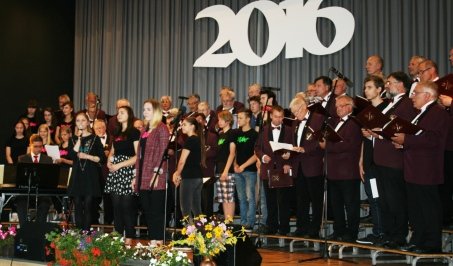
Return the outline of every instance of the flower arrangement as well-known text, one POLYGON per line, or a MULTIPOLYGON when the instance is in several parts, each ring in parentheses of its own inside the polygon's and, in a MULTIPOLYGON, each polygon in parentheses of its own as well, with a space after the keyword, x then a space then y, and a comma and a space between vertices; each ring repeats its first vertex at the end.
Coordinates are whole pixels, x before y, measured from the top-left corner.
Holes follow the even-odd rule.
POLYGON ((171 242, 171 246, 180 245, 186 245, 194 247, 196 254, 205 257, 213 257, 226 250, 226 245, 233 245, 237 243, 238 237, 244 240, 245 238, 244 228, 241 229, 237 238, 233 233, 233 227, 228 225, 233 221, 231 220, 227 220, 223 221, 215 216, 212 216, 209 221, 204 214, 194 218, 192 222, 190 222, 187 216, 183 220, 184 227, 180 233, 187 238, 171 242))
POLYGON ((158 246, 152 249, 152 256, 153 256, 150 261, 150 266, 168 266, 172 265, 185 266, 193 265, 192 264, 186 253, 183 252, 172 248, 172 247, 165 246, 161 245, 163 246, 158 246))
POLYGON ((16 235, 16 227, 12 226, 8 227, 9 228, 3 227, 0 223, 0 248, 7 246, 12 246, 14 242, 14 239, 16 235))
POLYGON ((50 247, 56 251, 56 259, 59 264, 64 265, 77 265, 81 264, 86 265, 103 265, 104 261, 109 261, 109 265, 117 265, 124 260, 125 260, 128 255, 128 251, 121 236, 118 233, 114 232, 108 234, 97 231, 82 231, 71 229, 61 231, 59 232, 54 231, 46 234, 46 239, 51 242, 50 247))

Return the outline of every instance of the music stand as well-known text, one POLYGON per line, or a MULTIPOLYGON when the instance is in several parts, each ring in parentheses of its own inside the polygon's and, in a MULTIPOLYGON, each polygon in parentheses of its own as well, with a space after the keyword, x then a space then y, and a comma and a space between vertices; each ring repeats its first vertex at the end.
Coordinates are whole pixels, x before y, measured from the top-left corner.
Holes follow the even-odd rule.
POLYGON ((18 188, 23 188, 27 189, 27 214, 29 209, 29 201, 32 190, 34 190, 36 208, 38 207, 38 203, 39 189, 57 189, 59 180, 60 170, 60 165, 56 164, 25 163, 20 163, 17 165, 16 186, 18 188))

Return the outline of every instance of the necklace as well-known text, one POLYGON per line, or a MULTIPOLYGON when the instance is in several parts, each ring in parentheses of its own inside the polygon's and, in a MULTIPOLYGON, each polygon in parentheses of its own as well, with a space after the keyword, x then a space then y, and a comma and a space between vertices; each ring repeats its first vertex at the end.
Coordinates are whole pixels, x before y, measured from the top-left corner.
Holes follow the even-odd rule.
MULTIPOLYGON (((82 172, 85 170, 86 164, 88 160, 89 159, 84 159, 84 161, 82 164, 80 157, 79 160, 79 165, 82 172)), ((94 144, 96 135, 94 138, 92 138, 91 142, 88 149, 88 150, 84 153, 89 154, 94 144)), ((74 141, 72 138, 73 146, 75 146, 74 141)), ((80 145, 81 147, 82 145, 82 139, 80 145)), ((79 148, 79 153, 80 151, 80 146, 79 148)), ((87 137, 91 136, 91 134, 88 136, 87 137)))

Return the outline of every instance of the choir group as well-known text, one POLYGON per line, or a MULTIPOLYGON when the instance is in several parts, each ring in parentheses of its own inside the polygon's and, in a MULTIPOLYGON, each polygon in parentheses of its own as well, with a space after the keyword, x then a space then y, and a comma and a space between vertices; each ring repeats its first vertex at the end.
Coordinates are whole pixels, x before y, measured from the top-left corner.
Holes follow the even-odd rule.
MULTIPOLYGON (((213 215, 214 201, 220 204, 219 212, 231 220, 239 207, 240 224, 249 230, 258 230, 262 233, 301 236, 318 239, 325 207, 333 223, 333 233, 327 238, 343 241, 352 241, 423 253, 440 252, 442 228, 449 225, 453 216, 453 113, 451 109, 453 80, 450 75, 440 79, 436 63, 421 56, 412 56, 408 66, 409 75, 399 70, 384 76, 382 57, 373 54, 366 62, 367 76, 363 82, 363 93, 354 97, 347 94, 349 80, 341 76, 333 80, 326 76, 317 77, 304 92, 297 93, 286 109, 279 105, 273 90, 256 84, 249 85, 247 105, 237 101, 232 87, 222 87, 219 94, 221 105, 214 109, 196 93, 186 98, 188 112, 173 107, 172 96, 162 96, 160 100, 150 99, 143 102, 143 119, 137 119, 127 99, 119 99, 116 104, 117 113, 111 117, 102 111, 97 96, 91 92, 86 95, 86 108, 74 114, 74 106, 67 95, 59 96, 59 109, 55 112, 50 108, 40 109, 36 101, 30 100, 27 111, 14 125, 14 133, 5 146, 7 163, 28 162, 49 163, 45 145, 59 145, 60 158, 52 162, 72 168, 68 189, 74 208, 76 226, 86 230, 97 219, 98 206, 102 199, 105 223, 114 223, 115 230, 124 234, 129 243, 134 236, 138 208, 144 215, 150 239, 163 240, 165 225, 184 216, 213 215), (360 221, 360 193, 362 183, 367 196, 373 225, 372 234, 357 240, 360 221), (294 213, 297 227, 290 231, 290 217, 294 213), (408 127, 417 129, 413 133, 408 127)), ((24 198, 16 201, 20 222, 27 219, 24 198)), ((47 213, 52 200, 41 197, 38 210, 47 213)), ((453 67, 453 48, 449 58, 453 67)), ((45 215, 38 215, 36 219, 45 219, 45 215)))

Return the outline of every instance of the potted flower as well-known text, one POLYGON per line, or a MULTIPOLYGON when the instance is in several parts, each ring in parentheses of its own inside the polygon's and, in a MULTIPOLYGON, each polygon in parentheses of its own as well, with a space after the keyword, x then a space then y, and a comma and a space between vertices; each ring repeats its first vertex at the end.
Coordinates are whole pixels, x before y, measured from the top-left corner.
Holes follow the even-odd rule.
POLYGON ((5 257, 12 257, 14 252, 14 239, 16 235, 16 227, 14 226, 7 227, 9 228, 3 227, 0 223, 0 256, 5 257))
MULTIPOLYGON (((213 257, 226 250, 226 245, 236 245, 238 237, 233 235, 233 228, 230 224, 233 220, 221 220, 215 216, 212 217, 208 220, 205 215, 196 216, 191 222, 186 216, 183 220, 184 227, 181 232, 184 238, 180 240, 172 241, 171 246, 180 245, 185 245, 193 247, 195 250, 195 254, 203 257, 205 262, 212 261, 213 257)), ((244 240, 245 238, 244 227, 240 231, 238 236, 244 240)))
POLYGON ((158 246, 156 247, 152 250, 153 258, 151 258, 149 266, 164 266, 171 265, 186 266, 193 265, 191 261, 188 257, 186 253, 180 250, 175 249, 169 246, 165 246, 161 245, 163 246, 158 246))
POLYGON ((109 234, 96 231, 82 231, 71 229, 58 232, 54 231, 46 235, 46 239, 51 242, 51 248, 55 250, 55 258, 58 263, 62 265, 119 265, 119 263, 125 260, 128 252, 124 244, 124 240, 118 233, 114 232, 109 234))

